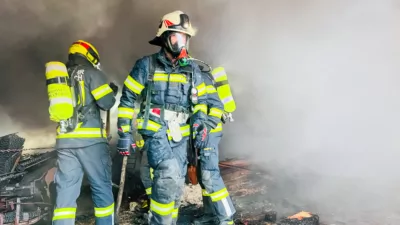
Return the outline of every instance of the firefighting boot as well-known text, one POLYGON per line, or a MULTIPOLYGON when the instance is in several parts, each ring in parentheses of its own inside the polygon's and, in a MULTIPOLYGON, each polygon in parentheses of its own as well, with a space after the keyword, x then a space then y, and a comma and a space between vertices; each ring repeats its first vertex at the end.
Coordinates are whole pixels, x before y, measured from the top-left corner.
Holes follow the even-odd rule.
POLYGON ((219 221, 218 225, 234 225, 234 221, 230 218, 231 219, 221 220, 219 221))

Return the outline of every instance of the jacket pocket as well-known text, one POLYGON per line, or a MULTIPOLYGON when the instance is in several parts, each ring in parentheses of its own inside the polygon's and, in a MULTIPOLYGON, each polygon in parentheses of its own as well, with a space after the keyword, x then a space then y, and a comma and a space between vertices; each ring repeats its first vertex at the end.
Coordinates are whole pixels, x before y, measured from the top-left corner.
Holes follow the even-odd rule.
POLYGON ((169 87, 166 92, 166 103, 172 104, 176 104, 180 103, 180 101, 182 97, 182 92, 178 87, 174 86, 175 87, 169 87))
POLYGON ((155 81, 157 82, 153 82, 153 87, 151 91, 151 95, 152 103, 161 105, 165 103, 165 99, 164 99, 166 88, 167 90, 167 86, 166 82, 162 81, 155 81))

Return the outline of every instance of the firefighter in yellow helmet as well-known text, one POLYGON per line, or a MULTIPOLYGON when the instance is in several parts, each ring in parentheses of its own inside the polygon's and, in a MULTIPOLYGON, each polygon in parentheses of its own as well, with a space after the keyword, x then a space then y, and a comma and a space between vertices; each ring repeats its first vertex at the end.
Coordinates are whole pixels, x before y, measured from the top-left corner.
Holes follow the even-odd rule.
POLYGON ((163 16, 156 37, 149 43, 162 47, 158 53, 138 59, 124 82, 118 113, 118 133, 120 137, 116 146, 121 155, 129 155, 135 149, 131 126, 136 100, 140 97, 144 98, 137 119, 138 123, 137 128, 144 140, 144 147, 146 151, 149 165, 154 171, 150 204, 149 225, 176 224, 180 202, 183 192, 187 166, 187 147, 191 126, 195 132, 195 144, 199 146, 205 143, 210 127, 205 123, 207 119, 206 90, 198 65, 188 59, 189 38, 194 37, 195 31, 191 25, 188 15, 180 11, 174 11, 163 16))
MULTIPOLYGON (((110 158, 108 141, 99 110, 108 110, 112 108, 116 101, 115 96, 118 91, 118 87, 112 83, 108 84, 105 76, 100 70, 100 60, 98 52, 90 43, 82 40, 78 40, 72 44, 69 49, 68 62, 65 64, 67 69, 69 84, 72 90, 72 97, 74 104, 74 116, 67 120, 63 129, 60 129, 61 123, 57 130, 56 147, 58 157, 57 170, 55 178, 57 197, 53 217, 53 225, 73 225, 75 222, 76 208, 77 206, 76 201, 80 194, 82 179, 85 172, 91 186, 95 217, 97 225, 105 225, 114 224, 114 200, 112 191, 111 172, 111 158, 110 158)), ((50 64, 47 69, 54 69, 60 71, 60 63, 56 66, 50 64)), ((48 85, 52 83, 57 81, 48 80, 48 85)), ((51 119, 57 117, 56 115, 51 115, 51 119)))

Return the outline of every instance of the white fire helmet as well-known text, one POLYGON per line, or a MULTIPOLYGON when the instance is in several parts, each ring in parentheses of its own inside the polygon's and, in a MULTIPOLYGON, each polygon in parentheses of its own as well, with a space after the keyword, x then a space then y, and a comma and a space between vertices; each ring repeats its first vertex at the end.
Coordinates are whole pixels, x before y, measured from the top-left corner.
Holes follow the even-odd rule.
POLYGON ((196 32, 196 29, 192 27, 191 23, 189 19, 188 15, 181 11, 178 10, 167 14, 163 16, 160 22, 159 28, 155 38, 153 40, 149 41, 150 44, 157 45, 161 45, 160 40, 162 34, 168 31, 174 31, 184 33, 191 37, 195 36, 196 32))

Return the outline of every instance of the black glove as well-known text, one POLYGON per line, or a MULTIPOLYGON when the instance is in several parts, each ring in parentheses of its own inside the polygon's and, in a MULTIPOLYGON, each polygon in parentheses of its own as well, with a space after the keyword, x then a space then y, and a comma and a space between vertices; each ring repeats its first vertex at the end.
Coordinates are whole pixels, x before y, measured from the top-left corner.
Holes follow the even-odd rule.
POLYGON ((208 134, 210 133, 211 129, 211 127, 207 124, 203 122, 199 122, 201 123, 194 123, 193 126, 193 139, 195 140, 194 143, 195 147, 199 149, 205 148, 208 140, 208 134))
POLYGON ((134 153, 136 149, 136 145, 134 142, 132 137, 120 137, 118 140, 117 147, 118 153, 124 156, 128 156, 132 153, 130 152, 134 153))
POLYGON ((118 90, 118 86, 116 85, 112 82, 111 81, 109 85, 110 87, 113 91, 115 96, 116 94, 117 96, 118 90))

